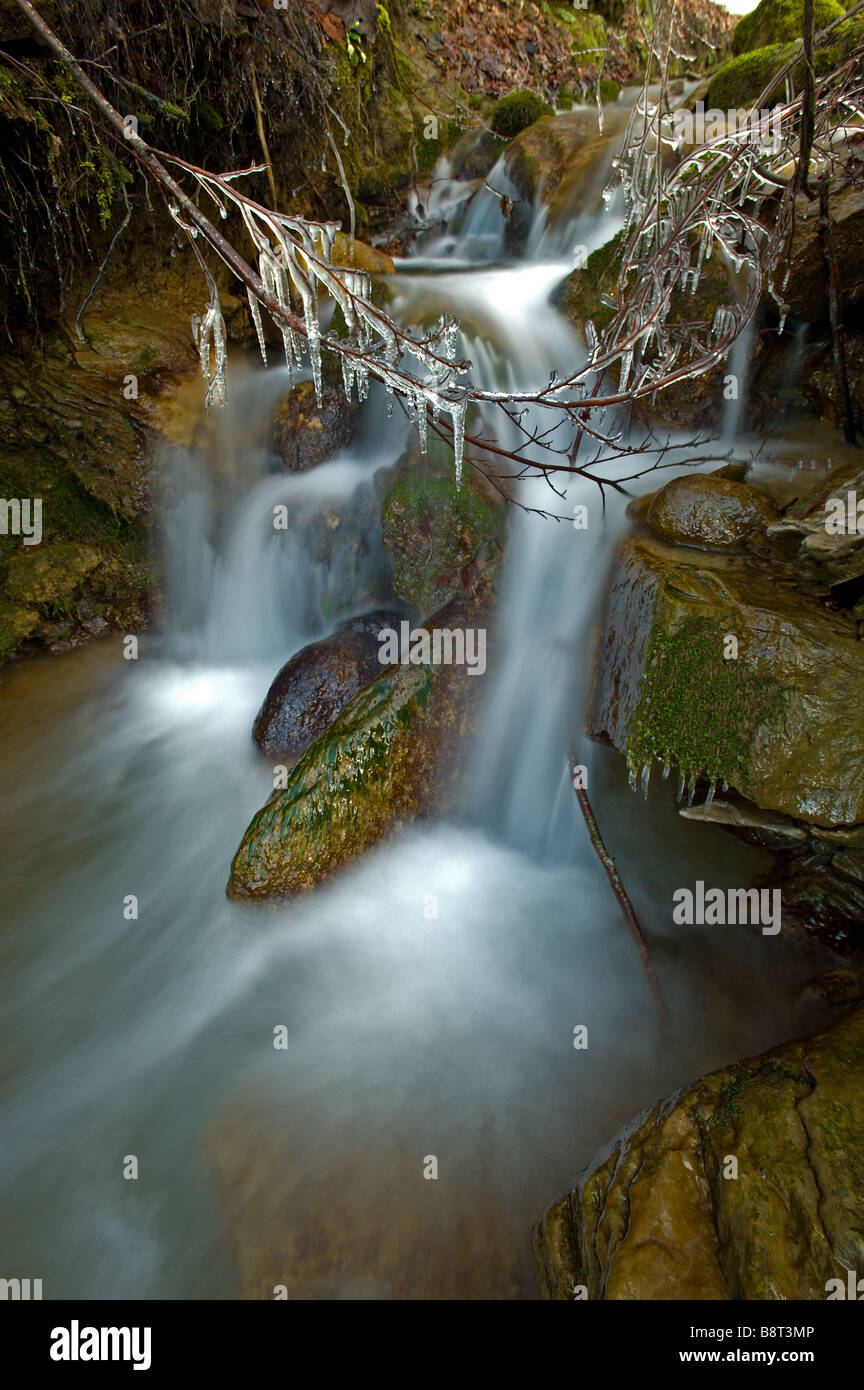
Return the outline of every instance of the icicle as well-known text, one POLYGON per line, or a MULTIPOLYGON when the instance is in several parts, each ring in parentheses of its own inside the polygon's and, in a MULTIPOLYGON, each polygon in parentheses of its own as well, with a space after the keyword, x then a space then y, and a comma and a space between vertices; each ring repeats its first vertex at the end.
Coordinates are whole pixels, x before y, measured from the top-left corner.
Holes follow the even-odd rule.
POLYGON ((715 782, 712 780, 709 785, 709 786, 704 805, 705 810, 709 809, 715 796, 716 786, 715 782))
POLYGON ((426 399, 422 388, 417 388, 414 392, 417 427, 421 455, 427 454, 427 410, 426 399))
POLYGON ((262 359, 265 366, 267 365, 267 355, 259 302, 251 289, 247 291, 251 315, 254 323, 262 359))
POLYGON ((464 440, 466 405, 466 398, 464 394, 460 400, 449 403, 448 407, 452 422, 453 430, 453 441, 455 476, 457 491, 461 488, 463 465, 464 440))
POLYGON ((667 759, 664 763, 661 776, 663 780, 668 780, 670 773, 670 763, 667 759))
POLYGON ((679 771, 679 778, 677 792, 677 798, 679 801, 683 798, 685 787, 685 779, 683 771, 679 771))
POLYGON ((650 760, 644 764, 641 775, 641 784, 644 797, 647 801, 650 778, 651 768, 650 760))
POLYGON ((628 773, 628 783, 630 790, 635 791, 637 790, 637 775, 635 766, 630 765, 628 773))
POLYGON ((691 773, 688 780, 687 787, 687 803, 688 807, 692 807, 694 801, 696 786, 696 774, 691 773))

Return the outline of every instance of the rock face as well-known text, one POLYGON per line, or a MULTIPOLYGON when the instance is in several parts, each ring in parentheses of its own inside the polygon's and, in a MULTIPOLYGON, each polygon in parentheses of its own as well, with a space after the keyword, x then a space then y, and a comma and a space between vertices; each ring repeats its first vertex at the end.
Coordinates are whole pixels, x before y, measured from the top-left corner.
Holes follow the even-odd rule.
MULTIPOLYGON (((266 754, 296 756, 329 727, 357 692, 382 672, 376 632, 368 630, 343 630, 309 645, 294 655, 275 677, 253 726, 253 738, 266 754)), ((381 626, 391 626, 391 621, 382 621, 381 626)))
POLYGON ((351 442, 356 424, 357 408, 349 404, 343 391, 325 382, 322 386, 322 406, 318 408, 313 383, 303 381, 289 393, 276 411, 270 435, 270 445, 290 471, 306 471, 332 457, 351 442))
POLYGON ((413 461, 398 476, 381 501, 382 542, 394 557, 394 591, 418 612, 427 612, 464 590, 475 587, 480 576, 495 568, 500 549, 496 539, 504 530, 504 506, 494 501, 474 477, 466 473, 458 490, 449 472, 445 476, 413 461))
POLYGON ((683 775, 723 781, 764 809, 820 826, 851 825, 864 819, 864 716, 859 695, 864 677, 864 656, 851 616, 826 609, 737 558, 696 553, 644 537, 630 537, 620 547, 606 609, 589 720, 590 731, 626 753, 633 773, 658 762, 677 763, 683 775), (729 634, 737 640, 737 656, 725 656, 729 634))
POLYGON ((614 1141, 610 1154, 549 1208, 535 1230, 535 1264, 540 1290, 548 1299, 570 1299, 581 1285, 589 1299, 821 1300, 847 1284, 847 1270, 862 1270, 864 1259, 864 1008, 857 1006, 812 1039, 791 1043, 714 1073, 658 1105, 614 1141), (731 1157, 737 1161, 737 1178, 729 1177, 731 1157))
POLYGON ((674 479, 661 488, 654 496, 647 511, 647 523, 660 537, 684 545, 710 549, 729 550, 740 549, 745 539, 754 529, 777 517, 777 507, 771 498, 757 488, 716 476, 696 474, 674 479))
MULTIPOLYGON (((471 728, 483 693, 484 681, 463 665, 400 665, 386 668, 351 700, 328 730, 312 744, 291 772, 286 787, 276 791, 251 822, 232 863, 227 892, 234 899, 268 899, 308 890, 354 859, 400 824, 446 806, 453 790, 458 746, 471 728)), ((465 597, 454 601, 427 622, 427 628, 485 627, 485 606, 465 597)))
MULTIPOLYGON (((596 113, 580 110, 546 117, 529 126, 513 139, 507 149, 506 162, 507 173, 521 196, 511 213, 505 234, 505 245, 509 252, 516 253, 524 244, 532 225, 535 206, 543 204, 552 222, 573 214, 577 209, 588 212, 601 205, 602 193, 608 179, 608 142, 598 133, 596 113), (593 169, 594 181, 588 177, 593 169)), ((614 127, 622 118, 612 107, 606 121, 614 127)))

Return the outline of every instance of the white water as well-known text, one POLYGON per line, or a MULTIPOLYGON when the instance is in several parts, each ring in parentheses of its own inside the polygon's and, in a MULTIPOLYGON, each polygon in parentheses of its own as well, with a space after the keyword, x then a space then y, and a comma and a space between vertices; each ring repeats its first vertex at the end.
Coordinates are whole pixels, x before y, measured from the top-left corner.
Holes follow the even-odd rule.
MULTIPOLYGON (((271 508, 282 501, 302 515, 368 507, 374 471, 400 456, 405 427, 371 399, 363 441, 345 455, 301 478, 276 474, 264 446, 267 415, 285 383, 269 372, 240 385, 209 457, 177 452, 162 527, 172 584, 164 633, 143 642, 140 661, 124 662, 117 641, 4 672, 2 899, 12 910, 1 940, 5 1013, 0 1105, 0 1275, 44 1279, 44 1297, 229 1298, 248 1288, 227 1256, 229 1222, 241 1266, 264 1295, 303 1266, 290 1237, 321 1238, 325 1254, 309 1258, 308 1288, 318 1297, 532 1296, 528 1226, 620 1124, 679 1083, 794 1032, 792 1005, 799 971, 780 943, 732 929, 672 929, 672 889, 701 877, 722 888, 749 881, 758 855, 678 817, 663 783, 647 803, 628 792, 618 755, 586 747, 581 730, 599 601, 621 515, 582 481, 562 502, 538 484, 524 498, 566 512, 583 499, 592 507, 589 530, 515 513, 499 621, 499 667, 490 671, 483 731, 468 756, 464 821, 408 830, 316 894, 264 913, 229 904, 222 893, 230 860, 247 822, 272 788, 271 771, 250 743, 251 722, 275 670, 337 614, 370 605, 387 574, 371 524, 352 551, 350 522, 329 566, 309 555, 304 534, 274 537, 271 508), (660 1041, 651 997, 613 895, 589 844, 565 776, 569 751, 591 766, 591 799, 648 934, 673 1016, 669 1036, 660 1041), (588 1052, 572 1049, 575 1025, 589 1026, 588 1052), (138 1156, 139 1180, 123 1181, 124 1156, 138 1156), (139 896, 139 919, 123 920, 126 895, 139 896), (438 1182, 422 1178, 427 1155, 439 1159, 438 1182), (287 1027, 289 1048, 273 1050, 273 1028, 287 1027), (393 1272, 399 1262, 410 1271, 407 1291, 393 1272)), ((392 287, 403 319, 457 307, 482 379, 536 385, 580 350, 547 298, 568 267, 560 261, 495 269, 432 275, 403 268, 392 287)), ((454 262, 471 256, 485 211, 454 251, 454 262)))

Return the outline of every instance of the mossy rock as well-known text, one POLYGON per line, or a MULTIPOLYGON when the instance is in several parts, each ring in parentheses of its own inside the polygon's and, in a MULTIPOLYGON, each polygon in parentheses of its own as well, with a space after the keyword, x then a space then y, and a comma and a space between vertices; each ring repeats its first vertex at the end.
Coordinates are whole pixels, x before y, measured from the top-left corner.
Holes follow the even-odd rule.
POLYGON ((560 286, 555 297, 557 306, 573 325, 583 333, 586 321, 590 319, 598 330, 604 330, 615 316, 615 310, 612 306, 616 298, 621 259, 628 235, 623 230, 589 255, 585 265, 574 270, 560 286))
POLYGON ((95 548, 73 541, 59 541, 16 553, 8 563, 4 587, 9 597, 21 604, 57 608, 67 607, 73 596, 100 561, 100 554, 95 548))
MULTIPOLYGON (((768 44, 787 43, 803 38, 803 0, 761 0, 760 4, 738 22, 733 33, 731 44, 733 54, 737 55, 765 48, 768 44)), ((816 33, 844 15, 844 8, 835 0, 814 0, 814 19, 816 33)))
POLYGON ((527 90, 517 90, 498 100, 494 105, 490 122, 492 130, 497 134, 507 139, 511 139, 538 120, 554 114, 553 110, 537 93, 527 90))
POLYGON ((709 1075, 642 1115, 615 1140, 610 1154, 549 1208, 534 1231, 535 1267, 541 1291, 547 1298, 572 1301, 574 1285, 585 1285, 589 1300, 824 1300, 840 1286, 846 1291, 848 1269, 860 1271, 864 1263, 864 1010, 856 1005, 812 1038, 787 1044, 709 1075), (737 1177, 729 1177, 729 1158, 737 1160, 737 1177))
POLYGON ((40 615, 35 609, 24 607, 0 597, 0 659, 4 660, 16 654, 22 642, 36 631, 40 624, 40 615))
MULTIPOLYGON (((352 699, 329 729, 310 746, 289 775, 286 787, 276 791, 251 821, 232 863, 227 892, 234 899, 260 900, 282 897, 309 890, 357 858, 403 823, 447 807, 458 763, 458 749, 477 715, 484 683, 462 666, 399 665, 386 668, 352 699)), ((428 627, 448 628, 485 626, 487 607, 468 597, 455 600, 429 620, 428 627)))
POLYGON ((394 558, 394 591, 419 613, 427 613, 449 597, 473 585, 494 568, 498 550, 495 542, 505 526, 503 505, 492 500, 483 485, 467 470, 458 489, 453 477, 415 463, 403 469, 381 501, 382 541, 394 558))
MULTIPOLYGON (((778 42, 736 56, 724 64, 711 78, 705 101, 706 108, 716 110, 749 110, 773 77, 788 60, 791 50, 778 42)), ((770 100, 770 106, 783 99, 784 93, 778 89, 770 100)))
POLYGON ((850 616, 831 612, 740 559, 670 547, 646 535, 627 538, 619 548, 600 639, 588 729, 626 754, 633 772, 669 761, 685 775, 724 781, 763 810, 782 813, 815 826, 844 826, 864 821, 864 717, 859 696, 864 678, 864 652, 850 616), (738 647, 726 646, 731 634, 738 647))

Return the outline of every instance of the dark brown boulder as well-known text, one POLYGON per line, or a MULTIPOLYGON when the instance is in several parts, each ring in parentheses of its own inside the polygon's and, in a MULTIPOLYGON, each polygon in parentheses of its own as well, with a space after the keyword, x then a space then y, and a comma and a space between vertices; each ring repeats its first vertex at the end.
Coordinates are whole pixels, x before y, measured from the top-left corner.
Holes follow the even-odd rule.
POLYGON ((309 744, 329 727, 355 695, 384 669, 379 659, 379 644, 376 632, 342 630, 304 648, 293 656, 274 679, 253 726, 253 740, 268 754, 299 755, 309 744))
POLYGON ((307 471, 332 457, 349 444, 353 436, 358 408, 348 403, 343 390, 325 382, 322 387, 322 405, 317 405, 313 383, 301 382, 286 396, 276 412, 270 432, 270 446, 290 471, 307 471))

